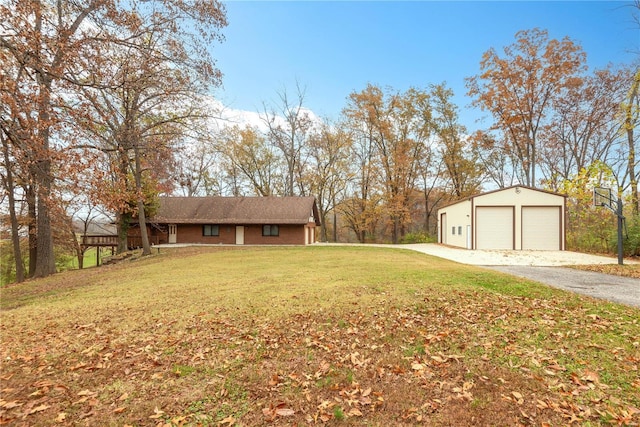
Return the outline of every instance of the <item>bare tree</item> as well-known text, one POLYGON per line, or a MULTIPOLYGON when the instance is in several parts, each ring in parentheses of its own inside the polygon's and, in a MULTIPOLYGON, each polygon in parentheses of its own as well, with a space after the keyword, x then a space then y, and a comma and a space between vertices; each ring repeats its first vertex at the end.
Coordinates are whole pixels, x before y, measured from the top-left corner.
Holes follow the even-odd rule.
POLYGON ((275 152, 275 148, 268 144, 265 136, 256 128, 247 126, 242 129, 236 126, 224 130, 219 142, 219 149, 223 159, 222 165, 229 180, 233 183, 233 195, 242 195, 246 192, 260 196, 267 196, 276 195, 281 192, 283 187, 280 162, 275 152))
POLYGON ((310 135, 308 142, 309 162, 305 176, 306 186, 317 199, 322 222, 320 236, 323 241, 328 241, 327 221, 329 214, 333 212, 332 223, 332 238, 334 242, 338 240, 337 223, 337 207, 345 196, 346 182, 349 177, 349 155, 353 141, 349 132, 341 126, 333 126, 325 122, 310 135))
POLYGON ((284 195, 288 196, 299 195, 306 195, 306 191, 301 180, 303 165, 303 152, 306 146, 308 133, 313 125, 309 112, 304 108, 305 90, 296 82, 296 93, 293 100, 285 89, 278 93, 279 101, 276 106, 267 107, 267 104, 263 105, 263 112, 261 117, 267 128, 267 137, 271 144, 281 152, 286 166, 284 195))

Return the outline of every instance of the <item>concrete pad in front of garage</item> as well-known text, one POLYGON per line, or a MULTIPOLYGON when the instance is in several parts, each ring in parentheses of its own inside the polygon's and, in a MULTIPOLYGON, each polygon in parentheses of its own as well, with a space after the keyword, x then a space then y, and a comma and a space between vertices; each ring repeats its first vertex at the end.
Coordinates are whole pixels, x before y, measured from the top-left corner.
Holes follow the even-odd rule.
POLYGON ((442 244, 407 244, 398 246, 465 264, 484 266, 552 266, 606 264, 617 264, 617 258, 567 251, 505 250, 470 250, 441 245, 442 244))

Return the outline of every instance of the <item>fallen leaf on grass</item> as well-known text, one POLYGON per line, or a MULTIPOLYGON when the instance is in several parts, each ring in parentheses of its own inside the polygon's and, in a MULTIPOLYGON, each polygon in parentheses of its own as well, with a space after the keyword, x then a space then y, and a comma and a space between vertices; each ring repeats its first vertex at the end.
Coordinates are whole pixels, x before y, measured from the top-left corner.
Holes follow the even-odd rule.
POLYGON ((165 412, 161 410, 159 410, 156 406, 154 409, 154 415, 149 416, 150 419, 158 419, 163 416, 165 412))
POLYGON ((599 383, 599 377, 598 373, 593 371, 587 370, 585 370, 585 374, 583 375, 581 379, 585 381, 596 383, 599 383))
POLYGON ((262 409, 263 414, 269 421, 273 421, 277 417, 287 417, 292 416, 296 413, 293 409, 287 408, 285 403, 280 403, 275 406, 271 405, 267 408, 262 409))
POLYGON ((289 408, 280 408, 275 411, 276 415, 285 417, 286 416, 293 416, 295 413, 295 411, 289 408))
POLYGON ((521 405, 522 404, 524 403, 523 395, 520 393, 516 391, 512 391, 512 396, 516 399, 517 403, 521 405))
POLYGON ((50 405, 43 404, 33 408, 27 412, 27 415, 30 415, 35 413, 44 411, 49 408, 50 408, 50 405))
POLYGON ((9 409, 10 409, 21 406, 24 404, 17 401, 10 401, 8 402, 0 399, 0 408, 9 409))
POLYGON ((363 416, 362 412, 357 408, 352 408, 348 413, 349 416, 355 416, 359 417, 363 416))
POLYGON ((232 416, 229 416, 220 421, 219 424, 220 425, 228 424, 230 426, 235 424, 236 423, 236 419, 232 416))

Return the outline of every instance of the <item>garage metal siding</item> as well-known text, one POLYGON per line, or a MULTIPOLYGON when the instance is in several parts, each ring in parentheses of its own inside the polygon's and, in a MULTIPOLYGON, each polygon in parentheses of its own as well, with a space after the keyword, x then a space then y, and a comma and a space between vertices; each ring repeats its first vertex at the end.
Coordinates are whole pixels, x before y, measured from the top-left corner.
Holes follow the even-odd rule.
POLYGON ((527 250, 561 250, 561 206, 522 206, 522 249, 527 250))
POLYGON ((514 206, 477 206, 476 211, 476 249, 514 249, 514 206))

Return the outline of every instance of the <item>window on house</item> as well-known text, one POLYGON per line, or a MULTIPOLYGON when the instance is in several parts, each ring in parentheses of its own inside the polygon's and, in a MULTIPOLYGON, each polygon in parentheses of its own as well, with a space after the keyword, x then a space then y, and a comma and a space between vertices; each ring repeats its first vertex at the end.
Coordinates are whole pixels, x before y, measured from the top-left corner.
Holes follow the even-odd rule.
POLYGON ((462 235, 462 226, 458 226, 458 235, 462 235))
POLYGON ((279 236, 279 226, 277 225, 263 225, 263 229, 262 234, 264 236, 279 236))
POLYGON ((456 230, 455 226, 452 226, 452 235, 455 235, 456 234, 456 230))
POLYGON ((206 224, 208 225, 203 225, 203 236, 219 236, 219 226, 217 225, 212 225, 206 224))

